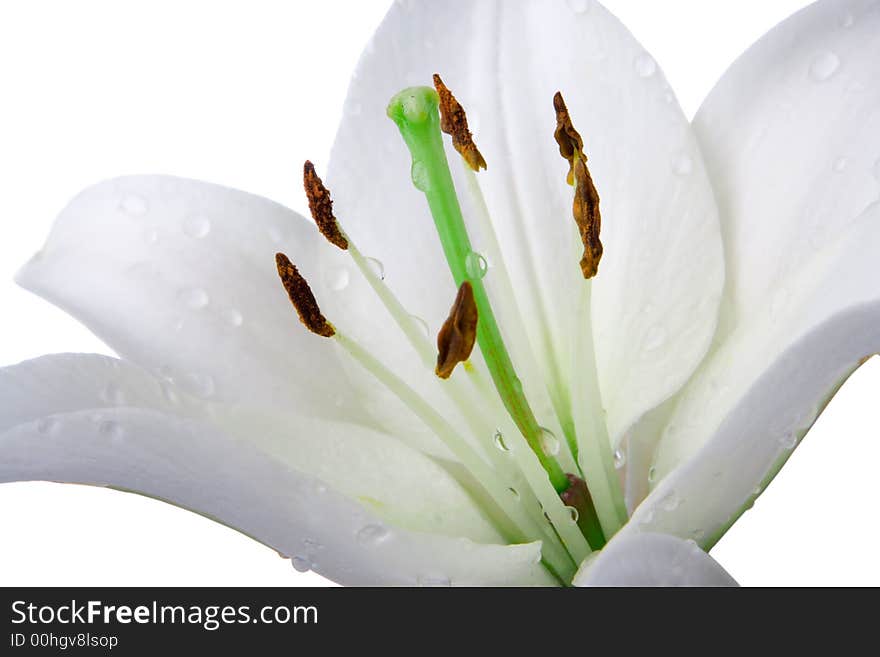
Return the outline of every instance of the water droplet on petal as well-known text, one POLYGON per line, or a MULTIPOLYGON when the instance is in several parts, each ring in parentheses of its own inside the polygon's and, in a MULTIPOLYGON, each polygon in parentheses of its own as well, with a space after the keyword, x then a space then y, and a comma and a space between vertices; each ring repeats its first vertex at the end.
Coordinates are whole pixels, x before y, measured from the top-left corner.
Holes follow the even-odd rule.
POLYGON ((389 538, 390 532, 385 526, 377 524, 369 524, 360 529, 357 533, 356 538, 357 542, 361 545, 371 547, 379 545, 389 538))
POLYGON ((660 325, 650 328, 644 339, 643 348, 646 351, 654 351, 665 345, 667 338, 667 330, 660 325))
POLYGON ((681 176, 688 176, 693 172, 694 166, 694 162, 690 155, 686 154, 681 154, 674 160, 672 168, 675 174, 681 176))
POLYGON ((656 477, 656 468, 652 466, 649 470, 648 475, 648 479, 649 483, 653 483, 656 477))
POLYGON ((371 257, 366 257, 365 261, 368 266, 373 272, 380 280, 384 280, 385 276, 385 272, 383 263, 379 260, 371 257))
POLYGON ((291 561, 292 565, 295 570, 301 573, 305 573, 311 570, 313 565, 309 558, 302 556, 292 556, 291 561))
POLYGON ((139 217, 147 214, 149 207, 148 202, 143 198, 137 195, 132 194, 124 197, 120 202, 120 208, 122 211, 130 216, 139 217))
POLYGON ((615 469, 622 469, 626 464, 626 453, 621 449, 616 449, 613 456, 614 463, 615 469))
POLYGON ((103 389, 100 394, 101 399, 105 402, 112 405, 125 405, 125 396, 123 391, 114 383, 110 381, 103 389))
POLYGON ((478 280, 484 278, 488 270, 488 264, 485 258, 481 254, 474 252, 467 253, 465 260, 465 266, 468 276, 472 279, 478 280))
POLYGON ((239 310, 231 308, 223 311, 221 315, 224 321, 229 325, 233 327, 240 327, 243 323, 243 316, 239 310))
POLYGON ((677 494, 673 491, 668 494, 662 499, 660 503, 661 507, 664 511, 671 512, 678 508, 681 503, 681 501, 677 494))
POLYGON ((197 239, 201 239, 208 235, 211 229, 211 225, 210 220, 202 215, 196 214, 187 217, 183 223, 183 231, 190 237, 197 239))
POLYGON ((195 310, 199 310, 207 306, 210 300, 206 291, 201 288, 186 288, 181 290, 178 296, 181 303, 191 309, 195 310))
POLYGON ((430 336, 430 330, 428 325, 426 321, 420 317, 415 315, 410 316, 413 321, 426 336, 430 336))
POLYGON ((587 12, 590 8, 591 0, 567 0, 567 3, 572 12, 579 15, 587 12))
POLYGON ((412 181, 415 187, 421 191, 426 192, 430 191, 430 180, 427 168, 423 162, 417 160, 412 163, 411 174, 412 181))
POLYGON ((647 78, 654 76, 657 70, 657 65, 655 60, 648 53, 643 53, 636 58, 634 63, 635 71, 640 77, 647 78))
POLYGON ((335 291, 341 291, 347 288, 350 282, 350 273, 348 269, 343 267, 333 270, 328 277, 328 283, 330 288, 335 291))
POLYGON ((835 75, 839 69, 841 63, 839 58, 834 52, 826 51, 816 56, 810 64, 809 73, 810 78, 815 82, 819 83, 827 81, 835 75))
POLYGON ((832 166, 833 171, 837 173, 843 172, 847 168, 848 162, 847 158, 843 157, 838 157, 834 162, 832 166))
POLYGON ((98 430, 101 435, 108 438, 113 442, 117 442, 122 439, 124 432, 121 426, 117 422, 110 420, 104 420, 99 423, 98 430))
POLYGON ((56 419, 49 417, 39 418, 36 424, 37 432, 43 435, 47 435, 56 430, 58 426, 58 422, 56 419))
POLYGON ((572 522, 576 524, 579 519, 579 513, 577 509, 573 507, 568 507, 572 522))
POLYGON ((782 436, 779 440, 780 445, 785 449, 792 450, 796 447, 798 442, 796 433, 793 431, 789 431, 782 435, 782 436))
POLYGON ((503 435, 499 429, 494 435, 493 438, 495 446, 500 450, 504 452, 509 452, 510 448, 506 444, 504 440, 503 435))
POLYGON ((557 437, 548 429, 541 427, 539 440, 541 448, 545 455, 550 456, 555 456, 559 454, 560 448, 560 443, 557 437))

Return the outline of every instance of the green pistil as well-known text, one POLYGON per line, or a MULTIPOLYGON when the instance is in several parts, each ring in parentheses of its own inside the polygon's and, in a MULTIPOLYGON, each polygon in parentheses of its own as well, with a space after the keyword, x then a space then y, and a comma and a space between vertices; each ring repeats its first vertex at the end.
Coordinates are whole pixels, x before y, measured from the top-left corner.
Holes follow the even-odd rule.
POLYGON ((387 110, 388 115, 397 125, 412 155, 412 177, 414 185, 425 194, 448 263, 456 285, 469 281, 472 285, 479 316, 477 340, 499 395, 506 409, 547 473, 556 491, 561 493, 569 487, 567 476, 554 457, 545 454, 541 444, 542 431, 526 398, 503 340, 478 268, 468 265, 475 257, 466 228, 443 145, 437 95, 433 88, 417 87, 404 90, 392 99, 387 110))

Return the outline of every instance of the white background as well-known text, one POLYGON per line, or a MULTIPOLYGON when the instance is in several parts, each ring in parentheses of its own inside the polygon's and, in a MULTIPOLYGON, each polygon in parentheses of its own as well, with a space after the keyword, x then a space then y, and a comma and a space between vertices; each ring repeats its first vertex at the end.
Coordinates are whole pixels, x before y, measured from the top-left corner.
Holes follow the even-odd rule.
MULTIPOLYGON (((9 364, 52 351, 108 351, 95 337, 59 311, 13 286, 13 272, 40 246, 55 215, 78 190, 101 179, 124 173, 168 173, 204 179, 264 195, 305 211, 299 180, 301 162, 308 157, 324 170, 350 74, 359 53, 387 8, 384 1, 218 2, 5 0, 0 6, 0 342, 0 364, 9 364)), ((194 514, 137 496, 77 486, 30 483, 0 485, 0 585, 303 585, 327 583, 315 574, 299 574, 269 549, 194 514)), ((712 552, 743 585, 879 584, 878 533, 873 517, 880 452, 877 441, 880 366, 870 363, 852 378, 766 493, 712 552)), ((806 4, 805 0, 604 0, 660 62, 689 116, 735 56, 772 26, 806 4)))

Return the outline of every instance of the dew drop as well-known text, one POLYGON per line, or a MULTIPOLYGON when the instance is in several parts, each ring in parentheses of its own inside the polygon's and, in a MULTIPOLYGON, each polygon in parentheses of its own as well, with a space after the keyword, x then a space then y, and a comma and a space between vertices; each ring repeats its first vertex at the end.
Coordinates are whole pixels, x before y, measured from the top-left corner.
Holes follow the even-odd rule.
POLYGON ((428 325, 426 321, 420 317, 415 315, 410 315, 411 319, 426 336, 430 336, 430 330, 428 325))
POLYGON ((578 15, 586 13, 590 8, 591 0, 567 0, 567 3, 572 12, 578 15))
POLYGON ((99 423, 98 430, 100 434, 114 442, 118 442, 122 439, 124 432, 121 426, 117 422, 110 420, 104 420, 99 423))
POLYGON ((848 159, 844 157, 840 157, 835 160, 832 166, 833 171, 837 173, 843 172, 847 168, 848 164, 848 159))
POLYGON ((38 420, 36 426, 37 432, 43 435, 47 435, 53 432, 58 426, 58 422, 56 419, 49 417, 45 417, 38 420))
POLYGON ((347 288, 350 282, 350 273, 348 269, 344 268, 338 268, 329 273, 328 282, 330 288, 335 291, 341 291, 347 288))
POLYGON ((840 65, 840 60, 838 56, 832 52, 826 51, 816 56, 810 64, 809 73, 810 78, 815 82, 819 83, 827 81, 835 75, 839 69, 840 65))
POLYGON ((221 314, 222 318, 228 325, 234 327, 240 327, 243 323, 243 316, 241 312, 233 308, 224 310, 221 314))
POLYGON ((504 440, 503 435, 500 430, 497 430, 494 435, 493 438, 495 446, 501 451, 509 453, 510 449, 507 445, 504 440))
POLYGON ((147 214, 149 207, 148 202, 142 197, 135 195, 127 195, 120 202, 120 208, 124 213, 134 217, 139 217, 147 214))
POLYGON ((671 492, 663 498, 660 503, 661 507, 664 511, 671 512, 677 509, 681 504, 681 500, 675 492, 671 492))
POLYGON ((206 237, 209 233, 211 229, 211 225, 210 220, 202 215, 196 214, 187 217, 183 223, 183 229, 185 234, 194 239, 200 239, 206 237))
POLYGON ((411 174, 412 181, 415 187, 421 191, 426 192, 430 191, 430 182, 427 168, 423 162, 417 160, 412 163, 411 174))
POLYGON ((209 297, 206 291, 201 288, 185 288, 179 292, 179 299, 182 304, 193 310, 200 310, 207 306, 209 302, 209 297))
POLYGON ((307 557, 301 556, 292 556, 291 561, 292 565, 295 570, 301 573, 309 572, 312 568, 312 563, 307 557))
POLYGON ((636 58, 634 64, 635 70, 638 75, 643 78, 649 78, 655 75, 657 68, 656 61, 648 53, 643 53, 636 58))
POLYGON ((649 470, 648 475, 648 479, 649 483, 653 483, 656 477, 656 468, 652 466, 649 470))
POLYGON ((365 261, 367 265, 380 280, 385 280, 385 273, 384 264, 380 260, 370 257, 366 257, 365 261))
POLYGON ((573 523, 577 523, 579 519, 579 513, 577 509, 573 507, 567 507, 573 523))
POLYGON ((626 464, 626 453, 621 449, 616 449, 613 455, 614 465, 617 470, 622 469, 626 464))
POLYGON ((363 527, 357 532, 356 539, 359 544, 363 546, 372 547, 379 545, 389 538, 390 534, 389 530, 382 525, 376 524, 370 524, 363 527))
POLYGON ((541 427, 539 439, 542 451, 548 456, 555 456, 559 454, 560 448, 560 442, 553 432, 548 429, 541 427))
POLYGON ((125 396, 123 391, 114 383, 110 381, 103 389, 100 394, 101 399, 106 403, 117 406, 125 404, 125 396))
POLYGON ((672 167, 674 174, 681 176, 688 176, 693 172, 694 164, 693 159, 687 154, 680 154, 674 161, 672 167))
POLYGON ((468 253, 465 259, 465 266, 468 276, 472 279, 478 280, 484 278, 488 270, 488 264, 485 258, 480 254, 472 251, 468 253))
POLYGON ((780 445, 785 449, 789 450, 793 450, 797 445, 797 436, 794 431, 790 431, 785 433, 779 440, 780 445))
POLYGON ((644 351, 655 351, 664 345, 667 339, 667 330, 661 326, 653 326, 648 332, 645 337, 643 347, 644 351))

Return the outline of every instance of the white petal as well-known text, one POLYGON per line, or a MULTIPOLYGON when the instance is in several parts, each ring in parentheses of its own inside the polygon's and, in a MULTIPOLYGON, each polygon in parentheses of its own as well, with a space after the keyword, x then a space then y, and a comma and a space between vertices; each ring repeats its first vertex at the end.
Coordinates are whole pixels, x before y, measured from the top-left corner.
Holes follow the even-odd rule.
POLYGON ((41 434, 36 423, 26 423, 0 434, 0 482, 44 479, 121 488, 165 500, 220 521, 251 536, 321 574, 346 585, 413 585, 419 583, 474 585, 552 584, 538 560, 540 545, 506 546, 488 545, 388 528, 376 517, 315 479, 285 466, 241 442, 229 438, 197 422, 183 421, 152 411, 122 408, 105 411, 106 422, 113 422, 113 431, 99 430, 90 411, 56 415, 50 432, 41 434))
POLYGON ((710 556, 701 549, 695 542, 661 534, 638 533, 612 540, 598 555, 584 563, 574 579, 574 586, 595 587, 728 587, 737 586, 735 580, 710 556))
POLYGON ((52 434, 66 412, 89 412, 93 430, 113 438, 119 429, 113 417, 118 409, 154 411, 181 419, 196 419, 223 429, 223 433, 247 447, 264 452, 282 465, 315 478, 364 507, 394 526, 488 543, 501 541, 500 535, 459 482, 435 462, 389 436, 358 425, 306 417, 274 416, 237 407, 231 409, 201 402, 128 363, 101 356, 74 354, 44 357, 0 370, 0 432, 21 425, 36 427, 37 433, 52 434))
POLYGON ((697 538, 704 545, 711 545, 775 473, 838 386, 866 356, 880 350, 879 321, 880 183, 876 164, 880 155, 880 39, 880 3, 853 0, 816 2, 767 35, 734 65, 709 97, 696 122, 721 205, 729 279, 717 347, 679 399, 660 443, 654 479, 662 482, 633 516, 650 530, 697 538))
MULTIPOLYGON (((409 308, 437 330, 455 293, 423 196, 409 183, 410 159, 384 109, 392 95, 408 85, 430 84, 431 74, 438 71, 467 108, 478 143, 490 166, 480 176, 536 356, 551 370, 548 348, 566 378, 574 306, 583 282, 578 265, 580 244, 571 215, 571 189, 565 183, 566 166, 552 137, 555 123, 551 97, 558 88, 564 92, 576 125, 586 139, 591 168, 603 200, 603 232, 606 254, 595 288, 593 307, 601 383, 613 439, 647 410, 669 397, 691 372, 708 347, 715 324, 723 272, 716 207, 695 139, 660 71, 626 29, 596 2, 579 14, 563 1, 409 3, 395 5, 363 56, 349 93, 345 116, 332 155, 329 178, 340 219, 364 251, 384 262, 388 280, 409 308)), ((460 169, 452 151, 453 170, 460 169)))
POLYGON ((302 266, 303 274, 317 276, 315 252, 319 243, 313 226, 291 211, 266 199, 204 183, 163 176, 138 176, 108 181, 82 191, 60 215, 44 248, 21 271, 18 282, 76 316, 121 355, 174 382, 199 397, 254 406, 292 409, 325 416, 356 415, 351 390, 339 368, 333 344, 303 330, 278 280, 274 260, 275 251, 284 250, 302 266))

